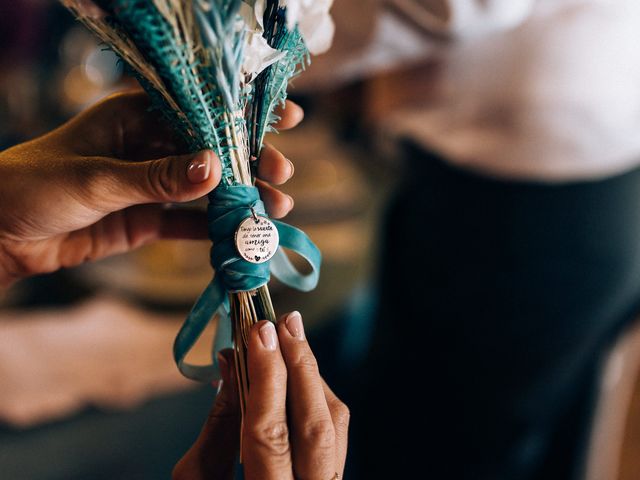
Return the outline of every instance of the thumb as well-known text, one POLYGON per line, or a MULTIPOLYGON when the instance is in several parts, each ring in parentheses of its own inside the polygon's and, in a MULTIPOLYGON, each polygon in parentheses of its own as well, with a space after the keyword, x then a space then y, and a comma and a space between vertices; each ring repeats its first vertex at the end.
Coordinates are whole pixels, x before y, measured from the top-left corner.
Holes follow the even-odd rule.
POLYGON ((173 480, 200 480, 217 479, 224 480, 233 478, 240 442, 240 412, 234 360, 232 350, 225 350, 217 354, 222 378, 218 396, 206 422, 196 442, 175 467, 173 474, 173 480))
POLYGON ((158 203, 186 202, 198 199, 212 191, 220 183, 221 173, 221 164, 216 155, 210 149, 196 153, 140 162, 119 162, 109 165, 114 167, 111 173, 114 177, 116 187, 109 190, 113 193, 112 204, 114 210, 139 204, 158 203))

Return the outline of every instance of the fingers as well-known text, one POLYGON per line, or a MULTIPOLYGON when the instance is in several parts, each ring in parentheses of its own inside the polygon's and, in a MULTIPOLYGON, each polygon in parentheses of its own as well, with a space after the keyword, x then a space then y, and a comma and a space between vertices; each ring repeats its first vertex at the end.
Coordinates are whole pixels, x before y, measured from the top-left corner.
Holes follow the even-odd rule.
POLYGON ((42 245, 43 255, 49 255, 56 250, 58 266, 73 267, 87 261, 91 261, 126 252, 160 239, 204 239, 208 238, 206 212, 191 210, 166 210, 160 205, 140 205, 110 214, 95 224, 60 237, 58 242, 48 242, 42 245))
POLYGON ((323 379, 323 388, 334 426, 336 435, 336 470, 341 476, 344 471, 346 461, 348 445, 348 431, 350 419, 350 412, 348 408, 333 392, 323 379))
MULTIPOLYGON (((81 114, 60 129, 73 138, 72 146, 78 155, 86 158, 86 162, 75 162, 84 184, 87 173, 96 172, 92 199, 98 210, 109 212, 129 206, 146 203, 191 201, 208 193, 219 183, 221 167, 219 161, 212 152, 195 154, 175 155, 180 149, 170 129, 157 112, 149 111, 150 100, 144 92, 133 91, 119 93, 111 96, 81 114), (103 198, 106 189, 112 193, 110 200, 103 198), (132 162, 114 160, 137 160, 132 162), (159 160, 146 160, 150 158, 159 158, 159 160)), ((261 155, 257 174, 263 180, 259 183, 264 187, 266 204, 273 217, 280 218, 286 215, 293 206, 291 198, 266 184, 282 185, 294 174, 294 165, 272 146, 266 144, 261 155)), ((304 115, 303 110, 293 102, 287 101, 284 108, 280 107, 277 113, 282 117, 276 127, 282 129, 292 128, 300 122, 304 115)))
POLYGON ((272 146, 267 144, 263 148, 258 166, 258 177, 261 179, 256 181, 266 208, 270 216, 274 218, 281 218, 287 215, 295 205, 292 197, 271 186, 270 184, 280 185, 284 183, 292 177, 294 173, 294 164, 289 160, 280 152, 272 146))
POLYGON ((278 219, 287 215, 294 208, 294 201, 292 197, 276 189, 265 182, 257 179, 256 184, 260 191, 260 195, 265 204, 266 210, 270 217, 278 219))
POLYGON ((240 422, 239 399, 237 388, 235 369, 232 350, 226 350, 219 353, 218 358, 222 380, 220 392, 205 424, 198 438, 192 447, 178 463, 173 472, 173 480, 208 480, 212 479, 229 480, 233 478, 240 438, 240 422))
MULTIPOLYGON (((219 184, 221 176, 221 163, 212 151, 204 151, 199 153, 140 162, 127 162, 105 159, 93 159, 77 167, 86 169, 78 177, 83 184, 78 188, 83 194, 87 206, 106 214, 135 205, 154 203, 180 203, 195 200, 208 194, 219 184)), ((263 180, 257 180, 256 184, 270 216, 277 219, 286 216, 294 206, 293 198, 273 187, 263 180)), ((275 151, 268 154, 272 159, 266 162, 264 169, 269 171, 264 175, 273 181, 282 183, 293 170, 291 163, 275 151)))
MULTIPOLYGON (((220 183, 221 173, 221 163, 212 151, 203 151, 198 153, 141 162, 127 162, 102 158, 97 159, 93 158, 76 164, 77 170, 83 170, 76 175, 81 184, 78 188, 88 207, 106 214, 135 205, 154 203, 181 203, 198 199, 211 192, 220 183)), ((273 187, 264 180, 257 180, 256 184, 270 216, 277 219, 286 216, 294 206, 293 198, 273 187)), ((293 165, 274 149, 269 150, 261 174, 272 181, 282 183, 293 171, 293 165)))
POLYGON ((221 179, 221 166, 219 160, 212 151, 207 150, 194 154, 167 157, 160 159, 141 162, 128 162, 103 158, 87 160, 78 164, 77 168, 82 170, 77 176, 81 184, 78 189, 84 196, 87 206, 108 213, 134 205, 153 203, 187 202, 200 198, 213 190, 221 179))
POLYGON ((291 428, 293 466, 296 478, 315 480, 331 479, 339 467, 336 460, 336 433, 316 360, 306 340, 301 315, 297 312, 293 312, 279 322, 278 329, 282 352, 286 364, 288 375, 289 421, 291 428))
POLYGON ((269 144, 265 144, 262 150, 258 166, 258 176, 263 180, 272 184, 279 185, 283 184, 293 176, 294 172, 294 164, 289 160, 278 150, 269 144))
POLYGON ((279 130, 285 130, 293 128, 299 124, 304 118, 304 110, 298 105, 292 101, 287 100, 283 106, 281 105, 277 107, 275 113, 281 119, 273 126, 279 130))
MULTIPOLYGON (((186 152, 182 141, 157 110, 150 110, 151 104, 148 94, 139 90, 131 90, 111 95, 79 115, 59 129, 61 133, 72 136, 76 153, 82 156, 102 156, 128 160, 142 160, 167 156, 186 152)), ((287 100, 284 105, 277 108, 275 113, 281 118, 274 126, 280 130, 286 130, 297 126, 304 118, 304 110, 292 101, 287 100)))
POLYGON ((243 459, 246 480, 292 480, 292 470, 286 412, 287 380, 287 371, 278 344, 278 339, 275 327, 271 322, 263 321, 253 326, 249 336, 247 360, 250 388, 248 396, 243 431, 243 459))
POLYGON ((123 183, 130 182, 123 192, 135 191, 135 186, 140 196, 136 199, 134 194, 131 199, 125 199, 137 203, 152 203, 185 202, 197 199, 205 195, 214 189, 220 181, 221 175, 221 165, 218 159, 212 151, 203 151, 198 153, 174 157, 167 157, 162 159, 136 163, 124 163, 121 174, 123 183))
MULTIPOLYGON (((259 188, 268 213, 273 218, 282 218, 290 212, 294 205, 293 198, 268 185, 281 185, 292 177, 295 169, 293 163, 271 145, 265 144, 262 150, 258 166, 258 178, 256 184, 259 188)), ((274 127, 281 130, 291 129, 298 125, 304 118, 304 109, 288 99, 284 105, 277 108, 275 113, 281 118, 274 127)))

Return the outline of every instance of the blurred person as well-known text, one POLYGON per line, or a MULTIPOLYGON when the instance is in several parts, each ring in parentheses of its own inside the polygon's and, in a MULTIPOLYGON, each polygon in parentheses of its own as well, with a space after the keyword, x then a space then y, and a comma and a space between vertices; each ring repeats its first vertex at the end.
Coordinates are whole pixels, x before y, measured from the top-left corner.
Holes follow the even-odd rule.
MULTIPOLYGON (((583 479, 586 454, 600 381, 601 365, 613 343, 640 311, 640 59, 635 49, 640 40, 640 2, 631 0, 391 0, 398 40, 410 31, 427 56, 437 58, 440 69, 427 99, 415 98, 410 107, 386 114, 379 127, 404 141, 405 175, 387 211, 374 341, 361 371, 350 376, 354 473, 359 478, 409 478, 550 480, 583 479)), ((385 47, 393 51, 392 34, 367 49, 380 58, 385 47)))

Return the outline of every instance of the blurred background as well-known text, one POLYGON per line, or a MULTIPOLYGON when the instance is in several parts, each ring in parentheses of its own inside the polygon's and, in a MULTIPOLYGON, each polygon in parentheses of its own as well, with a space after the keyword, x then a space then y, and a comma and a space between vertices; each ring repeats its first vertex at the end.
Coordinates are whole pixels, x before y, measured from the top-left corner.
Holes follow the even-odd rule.
MULTIPOLYGON (((193 442, 215 396, 212 387, 198 385, 180 378, 170 354, 173 339, 188 310, 211 276, 208 260, 209 242, 162 242, 121 257, 20 282, 0 297, 0 477, 10 480, 139 480, 168 478, 172 467, 193 442)), ((376 286, 382 224, 390 196, 406 167, 402 152, 403 143, 420 134, 421 111, 428 111, 431 99, 447 87, 440 75, 443 38, 426 31, 409 2, 337 0, 334 9, 338 33, 333 51, 317 60, 292 86, 291 97, 306 109, 305 122, 295 130, 268 139, 296 163, 296 177, 283 189, 296 199, 296 207, 287 221, 305 230, 319 246, 325 257, 320 287, 309 295, 273 286, 276 312, 302 311, 323 372, 340 395, 349 398, 350 374, 360 368, 370 345, 377 302, 376 286)), ((114 56, 55 2, 44 0, 0 0, 0 150, 48 131, 106 95, 133 85, 114 56)), ((618 479, 637 479, 640 471, 640 388, 633 369, 626 370, 633 397, 615 409, 624 426, 608 433, 623 445, 612 454, 620 464, 618 479)), ((200 344, 194 355, 207 358, 207 341, 200 344)))

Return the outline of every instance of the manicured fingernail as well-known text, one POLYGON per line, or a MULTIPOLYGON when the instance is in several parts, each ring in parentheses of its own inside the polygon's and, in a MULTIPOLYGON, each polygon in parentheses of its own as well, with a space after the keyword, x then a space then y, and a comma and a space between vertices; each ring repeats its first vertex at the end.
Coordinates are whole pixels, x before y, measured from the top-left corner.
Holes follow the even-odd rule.
POLYGON ((293 208, 295 204, 293 197, 286 195, 287 199, 288 197, 289 205, 289 210, 293 209, 293 208))
POLYGON ((305 336, 304 332, 304 328, 301 315, 298 311, 294 311, 287 316, 285 323, 287 329, 292 336, 300 340, 304 340, 305 336))
POLYGON ((190 163, 187 170, 187 176, 190 182, 194 184, 202 183, 208 179, 211 171, 211 159, 210 161, 211 154, 208 152, 199 152, 196 156, 190 163))
POLYGON ((259 333, 262 343, 265 348, 270 351, 275 351, 277 347, 277 336, 276 332, 275 327, 272 322, 267 322, 260 328, 259 333))
POLYGON ((289 169, 287 179, 288 179, 292 178, 295 172, 295 167, 292 161, 288 159, 286 159, 289 165, 289 169))

